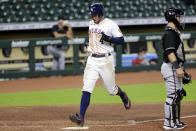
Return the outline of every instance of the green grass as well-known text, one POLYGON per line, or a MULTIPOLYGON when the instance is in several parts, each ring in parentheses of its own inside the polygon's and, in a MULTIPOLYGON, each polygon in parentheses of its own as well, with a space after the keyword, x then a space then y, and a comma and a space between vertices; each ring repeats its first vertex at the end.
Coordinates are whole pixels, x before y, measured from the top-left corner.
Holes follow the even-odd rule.
MULTIPOLYGON (((77 88, 71 88, 69 89, 54 90, 42 91, 27 92, 15 93, 0 93, 0 106, 29 106, 48 105, 55 105, 76 104, 80 104, 81 93, 81 89, 77 88)), ((131 85, 121 86, 122 89, 126 91, 128 95, 134 103, 143 103, 164 102, 165 100, 166 95, 165 90, 164 83, 155 83, 151 84, 141 84, 131 85)), ((113 103, 121 103, 121 101, 118 96, 110 96, 107 92, 103 87, 96 87, 93 94, 92 95, 91 100, 91 104, 113 103)), ((187 91, 187 97, 184 98, 183 101, 196 101, 196 81, 193 81, 192 84, 187 85, 183 88, 187 91)))

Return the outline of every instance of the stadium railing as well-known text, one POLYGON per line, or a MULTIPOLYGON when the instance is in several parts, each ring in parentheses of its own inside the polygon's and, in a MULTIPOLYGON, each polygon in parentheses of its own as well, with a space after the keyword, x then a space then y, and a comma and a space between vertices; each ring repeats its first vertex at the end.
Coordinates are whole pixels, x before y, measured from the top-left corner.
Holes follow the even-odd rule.
MULTIPOLYGON (((74 37, 73 41, 70 41, 65 38, 44 38, 8 40, 0 40, 0 49, 10 48, 12 49, 10 57, 6 57, 1 54, 0 57, 0 78, 10 78, 33 77, 50 76, 67 75, 71 75, 82 74, 84 70, 86 59, 89 54, 82 51, 81 45, 88 43, 88 37, 74 37), (66 66, 65 70, 60 70, 54 71, 50 69, 52 62, 52 56, 43 55, 40 51, 41 47, 51 45, 57 45, 57 44, 65 46, 69 45, 69 49, 65 50, 66 56, 65 60, 66 66)), ((161 64, 162 64, 162 60, 161 33, 149 33, 147 34, 128 34, 124 36, 126 45, 129 47, 131 43, 135 43, 146 42, 150 51, 148 52, 153 52, 157 57, 158 63, 154 65, 131 66, 130 63, 132 58, 132 53, 127 47, 128 52, 124 52, 124 48, 121 44, 115 47, 116 57, 116 72, 128 72, 139 71, 160 70, 161 64), (156 50, 152 50, 152 43, 154 43, 156 50), (126 62, 129 62, 127 67, 126 62)), ((185 43, 185 50, 187 54, 188 58, 185 67, 188 68, 196 68, 196 45, 195 47, 196 32, 185 32, 181 34, 185 43), (191 41, 189 40, 193 40, 193 47, 189 47, 187 43, 191 41)))

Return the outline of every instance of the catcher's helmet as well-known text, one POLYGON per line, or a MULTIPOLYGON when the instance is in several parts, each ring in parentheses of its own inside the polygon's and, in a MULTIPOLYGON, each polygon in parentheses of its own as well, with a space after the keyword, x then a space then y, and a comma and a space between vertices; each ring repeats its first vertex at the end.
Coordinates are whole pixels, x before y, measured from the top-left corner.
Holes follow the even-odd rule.
POLYGON ((173 21, 171 20, 176 19, 177 16, 184 15, 184 11, 181 9, 173 7, 169 8, 168 8, 165 13, 165 19, 168 21, 173 21))
POLYGON ((166 10, 164 16, 165 14, 165 17, 166 21, 171 22, 173 22, 177 27, 178 28, 183 29, 184 28, 184 24, 182 24, 177 21, 177 17, 182 16, 180 15, 184 15, 184 11, 182 9, 173 7, 171 7, 166 10))
POLYGON ((100 3, 95 3, 90 6, 89 7, 89 14, 98 14, 99 17, 102 17, 103 16, 103 12, 104 8, 102 4, 100 3))

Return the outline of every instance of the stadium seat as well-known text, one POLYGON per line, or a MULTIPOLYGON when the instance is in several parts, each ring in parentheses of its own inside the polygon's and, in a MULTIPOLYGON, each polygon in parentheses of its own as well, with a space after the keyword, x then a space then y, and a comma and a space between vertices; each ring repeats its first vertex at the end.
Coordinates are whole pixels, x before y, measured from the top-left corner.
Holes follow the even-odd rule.
MULTIPOLYGON (((87 1, 83 0, 79 1, 75 0, 70 1, 68 0, 23 0, 22 2, 18 2, 18 0, 10 0, 7 2, 0 2, 0 18, 1 16, 0 22, 20 22, 35 21, 40 20, 47 21, 56 20, 56 14, 66 15, 68 19, 72 20, 77 19, 75 20, 82 19, 89 19, 88 13, 88 8, 91 3, 87 1), (11 13, 11 15, 15 14, 19 18, 9 19, 11 13), (21 16, 27 17, 27 18, 20 19, 21 16), (40 18, 41 16, 45 16, 44 18, 40 18)), ((105 12, 106 17, 113 18, 129 18, 154 17, 163 16, 165 11, 168 7, 175 6, 179 8, 183 8, 185 11, 185 15, 187 16, 191 16, 196 14, 196 6, 194 5, 187 5, 181 0, 125 0, 121 0, 123 1, 116 0, 110 1, 112 0, 103 0, 102 2, 104 6, 105 12)))

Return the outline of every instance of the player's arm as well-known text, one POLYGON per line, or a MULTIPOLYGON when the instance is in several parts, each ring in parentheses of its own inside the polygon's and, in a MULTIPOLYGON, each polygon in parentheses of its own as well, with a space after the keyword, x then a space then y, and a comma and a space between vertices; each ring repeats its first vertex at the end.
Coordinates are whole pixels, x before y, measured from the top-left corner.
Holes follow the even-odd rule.
POLYGON ((73 31, 70 25, 71 24, 64 24, 64 27, 65 25, 68 29, 68 31, 66 33, 68 39, 72 40, 73 38, 73 31))
POLYGON ((163 40, 165 44, 165 52, 168 57, 168 58, 170 62, 176 70, 177 76, 179 77, 183 77, 184 73, 181 67, 180 68, 178 61, 177 63, 177 59, 175 53, 175 43, 176 45, 175 41, 176 37, 175 33, 171 30, 169 30, 165 32, 165 36, 164 36, 163 40))
POLYGON ((103 40, 111 43, 118 44, 123 44, 124 42, 124 37, 123 36, 121 37, 115 37, 107 36, 103 31, 102 34, 101 40, 103 40))
POLYGON ((72 27, 70 26, 65 25, 68 27, 68 31, 66 31, 70 33, 66 33, 62 34, 64 33, 59 33, 57 32, 58 28, 57 26, 53 26, 52 31, 53 36, 56 38, 64 37, 71 38, 72 38, 72 29, 69 29, 72 27))
POLYGON ((65 34, 59 33, 55 31, 56 32, 53 32, 54 37, 56 38, 63 37, 67 37, 67 34, 65 34))
POLYGON ((101 39, 108 42, 116 44, 124 44, 124 38, 122 33, 120 29, 116 23, 114 22, 110 22, 110 26, 109 26, 111 30, 111 36, 107 36, 103 31, 102 34, 102 38, 101 39))
POLYGON ((179 78, 180 76, 182 78, 184 76, 184 72, 182 68, 180 67, 178 63, 175 55, 174 52, 170 52, 172 53, 168 54, 168 58, 170 62, 171 62, 173 66, 176 70, 176 72, 179 78))

